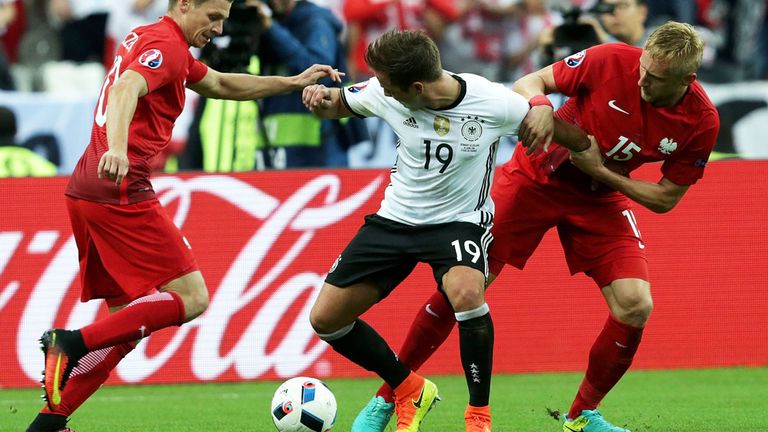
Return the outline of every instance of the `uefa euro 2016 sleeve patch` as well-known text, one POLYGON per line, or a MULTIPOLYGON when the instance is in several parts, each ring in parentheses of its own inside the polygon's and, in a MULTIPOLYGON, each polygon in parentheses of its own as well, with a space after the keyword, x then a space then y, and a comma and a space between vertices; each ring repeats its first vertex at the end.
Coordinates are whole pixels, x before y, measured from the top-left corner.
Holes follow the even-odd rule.
POLYGON ((139 59, 139 63, 151 69, 156 69, 160 67, 163 61, 163 56, 160 50, 156 49, 149 49, 141 55, 139 59))
POLYGON ((586 55, 586 49, 579 52, 571 55, 565 58, 564 61, 568 67, 573 68, 579 66, 582 62, 586 55))
POLYGON ((368 81, 366 81, 361 83, 347 87, 347 90, 352 93, 357 93, 361 91, 367 87, 368 83, 368 81))

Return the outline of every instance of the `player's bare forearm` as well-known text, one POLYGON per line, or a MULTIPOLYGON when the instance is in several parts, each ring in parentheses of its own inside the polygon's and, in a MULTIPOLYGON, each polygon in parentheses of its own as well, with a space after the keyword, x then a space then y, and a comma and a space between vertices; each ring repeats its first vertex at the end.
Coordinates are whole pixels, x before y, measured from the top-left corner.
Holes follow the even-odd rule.
POLYGON ((300 90, 302 88, 297 77, 273 76, 257 76, 248 74, 234 73, 221 74, 218 85, 206 89, 200 92, 203 96, 210 98, 236 100, 242 101, 259 99, 283 93, 300 90))
POLYGON ((590 147, 590 141, 587 133, 577 126, 558 118, 554 118, 554 132, 553 141, 560 145, 569 149, 570 150, 578 152, 585 150, 590 147))
POLYGON ((658 183, 654 183, 630 178, 615 172, 608 168, 604 167, 598 171, 594 177, 596 180, 622 193, 629 198, 656 213, 665 213, 673 209, 685 194, 689 187, 684 185, 678 185, 663 177, 658 183))

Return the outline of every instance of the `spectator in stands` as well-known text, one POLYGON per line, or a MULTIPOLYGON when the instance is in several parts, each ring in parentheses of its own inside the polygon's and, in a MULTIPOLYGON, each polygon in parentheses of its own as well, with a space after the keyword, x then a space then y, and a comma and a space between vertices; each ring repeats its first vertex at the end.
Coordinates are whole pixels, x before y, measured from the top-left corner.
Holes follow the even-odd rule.
POLYGON ((648 8, 646 0, 602 0, 592 9, 599 14, 599 19, 605 32, 598 31, 598 35, 602 38, 601 42, 623 42, 630 45, 642 48, 651 32, 646 27, 646 20, 648 16, 648 8))
POLYGON ((457 4, 462 18, 446 27, 440 46, 441 53, 451 53, 442 59, 444 69, 452 71, 458 70, 483 76, 491 80, 500 80, 502 56, 505 40, 511 20, 517 12, 517 0, 460 0, 457 4))
MULTIPOLYGON (((14 0, 0 0, 0 38, 2 38, 7 28, 15 18, 16 14, 16 10, 14 0)), ((13 80, 10 74, 10 66, 3 47, 0 43, 0 90, 12 90, 15 88, 13 80)))
POLYGON ((504 72, 501 80, 514 80, 534 71, 545 65, 545 62, 541 60, 541 48, 548 40, 553 28, 562 23, 562 18, 559 13, 555 12, 550 9, 548 0, 522 0, 520 12, 517 16, 507 38, 504 62, 504 72))
POLYGON ((16 140, 17 124, 15 114, 9 109, 4 107, 0 107, 0 178, 10 177, 47 176, 53 176, 57 174, 57 167, 48 160, 29 149, 18 145, 16 140))
POLYGON ((109 61, 105 62, 105 52, 106 26, 110 3, 102 0, 50 0, 50 13, 60 22, 61 54, 61 60, 82 63, 86 62, 111 63, 112 56, 107 56, 109 61))
POLYGON ((168 7, 168 0, 118 0, 111 2, 106 28, 107 42, 106 56, 112 56, 117 50, 116 44, 129 32, 134 28, 153 23, 159 19, 166 11, 168 7))
MULTIPOLYGON (((263 73, 269 75, 298 73, 315 63, 328 64, 339 70, 346 70, 345 58, 346 52, 340 40, 343 24, 330 10, 305 0, 268 0, 268 6, 261 2, 264 28, 258 51, 263 73)), ((267 143, 277 157, 273 161, 273 168, 299 167, 347 166, 346 149, 340 148, 337 133, 341 126, 338 120, 321 120, 307 111, 302 102, 301 93, 291 93, 264 98, 261 112, 267 143)), ((326 85, 332 84, 328 79, 326 85)))
POLYGON ((343 7, 343 12, 348 25, 348 45, 349 49, 348 76, 353 81, 360 81, 373 75, 364 60, 364 55, 368 44, 386 31, 393 28, 402 29, 424 29, 439 45, 447 24, 456 21, 459 17, 459 10, 455 4, 454 0, 413 0, 409 1, 393 0, 345 0, 343 7))

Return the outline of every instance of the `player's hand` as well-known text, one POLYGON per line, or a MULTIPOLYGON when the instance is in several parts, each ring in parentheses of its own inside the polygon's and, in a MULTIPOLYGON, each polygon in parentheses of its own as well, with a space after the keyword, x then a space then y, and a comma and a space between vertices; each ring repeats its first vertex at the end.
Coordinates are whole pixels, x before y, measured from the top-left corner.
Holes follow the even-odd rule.
POLYGON ((550 106, 535 106, 531 108, 521 124, 518 136, 523 146, 527 148, 526 153, 528 156, 540 148, 546 153, 552 141, 554 130, 553 110, 550 106))
POLYGON ((115 180, 115 185, 119 186, 129 171, 129 161, 127 155, 124 153, 110 149, 101 156, 97 170, 98 178, 106 177, 115 180))
POLYGON ((302 100, 304 104, 310 111, 314 112, 318 109, 328 109, 331 105, 331 90, 322 84, 314 84, 304 88, 302 95, 302 100))
POLYGON ((340 83, 345 74, 335 69, 328 65, 314 64, 297 76, 298 80, 299 86, 303 88, 310 85, 314 84, 319 80, 328 77, 333 81, 340 83))

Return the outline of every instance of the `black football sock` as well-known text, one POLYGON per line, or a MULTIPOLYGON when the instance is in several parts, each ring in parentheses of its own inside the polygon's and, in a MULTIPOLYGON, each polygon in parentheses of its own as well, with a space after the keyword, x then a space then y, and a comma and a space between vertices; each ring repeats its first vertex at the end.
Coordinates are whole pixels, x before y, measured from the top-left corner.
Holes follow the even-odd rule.
POLYGON ((352 324, 332 334, 318 335, 324 340, 337 352, 365 369, 376 373, 394 389, 406 379, 410 372, 409 368, 400 362, 386 342, 375 330, 362 320, 358 319, 352 324))
POLYGON ((26 432, 49 432, 58 431, 65 428, 68 420, 65 416, 57 414, 39 413, 37 416, 29 426, 26 432))
POLYGON ((460 341, 460 353, 469 392, 469 404, 473 406, 485 406, 489 404, 490 389, 492 369, 494 334, 493 324, 487 303, 480 307, 471 311, 459 312, 455 314, 458 322, 460 341))

